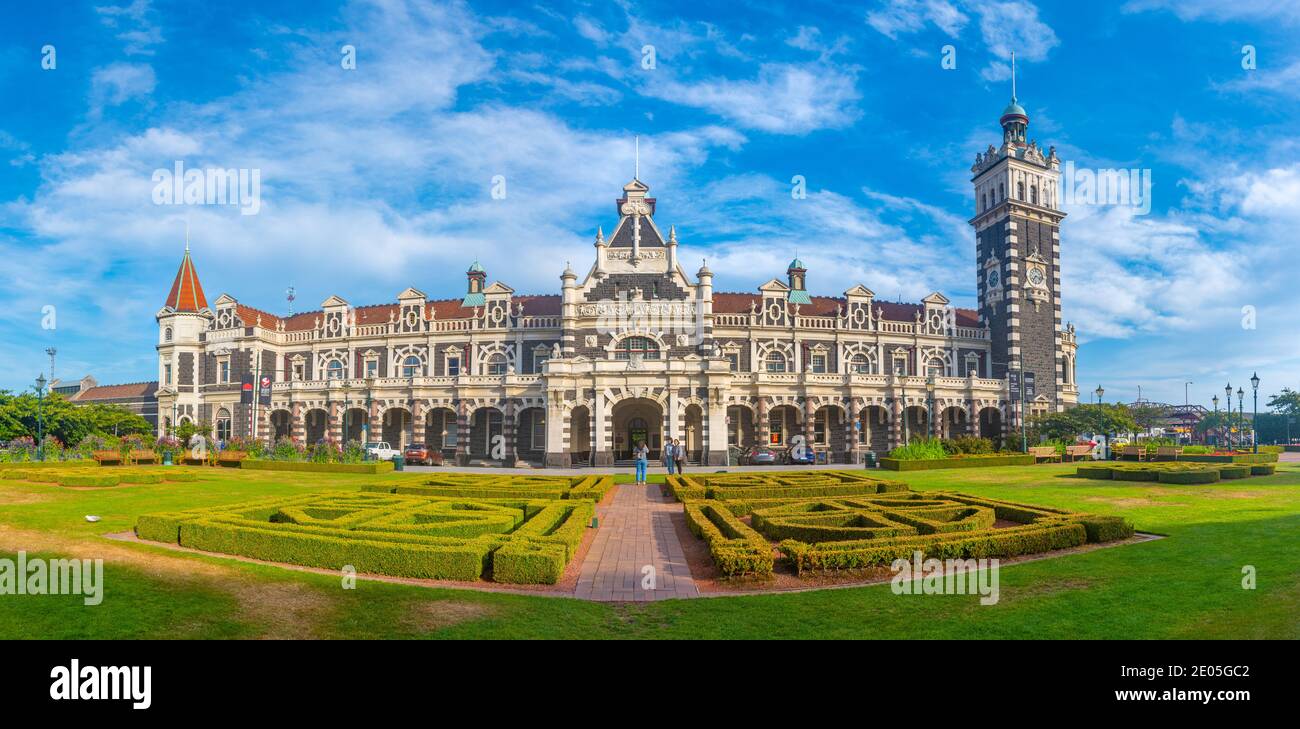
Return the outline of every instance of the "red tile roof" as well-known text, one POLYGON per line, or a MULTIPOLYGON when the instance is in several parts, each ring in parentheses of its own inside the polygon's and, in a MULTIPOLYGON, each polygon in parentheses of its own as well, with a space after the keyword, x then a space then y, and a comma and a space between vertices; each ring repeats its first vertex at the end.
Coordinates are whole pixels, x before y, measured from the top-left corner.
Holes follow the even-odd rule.
POLYGON ((165 305, 176 311, 195 312, 206 309, 208 305, 201 286, 189 252, 187 248, 171 289, 166 301, 165 305))
POLYGON ((156 393, 158 385, 157 381, 98 386, 87 389, 70 398, 79 402, 133 398, 150 397, 156 393))
MULTIPOLYGON (((718 313, 749 313, 751 301, 760 309, 762 305, 762 293, 745 293, 715 292, 713 296, 713 312, 718 313)), ((878 308, 886 321, 914 322, 916 312, 924 310, 921 304, 901 303, 873 300, 873 310, 878 308)), ((847 301, 840 297, 827 297, 813 296, 811 304, 800 305, 800 314, 814 316, 831 316, 835 314, 837 305, 843 310, 847 301)), ((978 312, 969 309, 955 308, 956 325, 966 327, 980 327, 978 312)))

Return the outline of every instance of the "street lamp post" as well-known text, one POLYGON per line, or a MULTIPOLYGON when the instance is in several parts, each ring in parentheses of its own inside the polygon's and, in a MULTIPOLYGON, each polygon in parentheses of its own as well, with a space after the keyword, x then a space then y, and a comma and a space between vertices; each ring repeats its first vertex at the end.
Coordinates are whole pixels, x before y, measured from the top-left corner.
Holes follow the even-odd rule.
POLYGON ((927 395, 927 425, 928 435, 932 440, 935 436, 935 431, 933 415, 935 383, 935 376, 932 374, 927 377, 926 385, 927 395))
MULTIPOLYGON (((1104 433, 1105 439, 1106 439, 1104 451, 1104 460, 1110 460, 1110 437, 1109 433, 1104 433)), ((1104 388, 1099 384, 1094 392, 1097 402, 1099 405, 1103 402, 1104 394, 1104 388)))
POLYGON ((904 373, 901 388, 902 405, 901 406, 901 413, 904 429, 904 445, 910 443, 910 433, 906 392, 906 376, 904 373))
POLYGON ((347 443, 348 439, 348 418, 350 407, 349 395, 350 391, 350 387, 346 380, 341 388, 344 395, 344 410, 342 418, 343 429, 341 446, 347 443))
MULTIPOLYGON (((1237 391, 1238 401, 1238 417, 1242 420, 1242 424, 1244 428, 1244 391, 1240 386, 1237 391)), ((1240 445, 1241 441, 1239 437, 1238 444, 1240 445)), ((1241 433, 1242 437, 1244 437, 1244 432, 1241 433)))
POLYGON ((37 450, 37 459, 44 462, 43 437, 43 395, 46 382, 43 374, 39 374, 36 383, 38 399, 38 427, 37 450))
MULTIPOLYGON (((1215 422, 1217 427, 1219 424, 1219 418, 1218 420, 1219 410, 1218 406, 1219 404, 1219 399, 1217 394, 1211 398, 1214 406, 1215 422)), ((1216 435, 1215 441, 1215 445, 1218 446, 1218 438, 1216 435)))
POLYGON ((1252 431, 1253 453, 1258 454, 1258 436, 1257 432, 1258 412, 1258 391, 1260 380, 1257 373, 1253 373, 1251 380, 1253 391, 1253 408, 1252 431))
POLYGON ((1232 412, 1231 408, 1232 392, 1232 388, 1229 382, 1225 387, 1225 407, 1226 411, 1225 422, 1225 438, 1229 450, 1232 450, 1234 440, 1231 428, 1231 416, 1232 412))
MULTIPOLYGON (((372 393, 374 380, 374 376, 368 376, 364 379, 366 387, 366 416, 363 422, 363 448, 371 441, 370 432, 370 425, 372 402, 372 393)), ((367 461, 369 457, 369 452, 366 448, 364 457, 367 461)))

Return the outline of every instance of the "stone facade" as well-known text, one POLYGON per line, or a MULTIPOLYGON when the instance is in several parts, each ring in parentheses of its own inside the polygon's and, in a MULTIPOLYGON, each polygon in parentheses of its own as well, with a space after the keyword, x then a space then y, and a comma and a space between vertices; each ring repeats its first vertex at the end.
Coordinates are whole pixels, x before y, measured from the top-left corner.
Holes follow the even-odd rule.
POLYGON ((176 419, 208 418, 222 435, 254 434, 265 439, 389 441, 394 447, 421 440, 458 462, 607 465, 628 458, 635 441, 646 440, 656 459, 665 441, 681 439, 692 462, 723 466, 732 447, 810 445, 832 462, 857 462, 865 451, 883 452, 919 434, 1004 436, 1017 422, 1018 410, 1005 381, 1008 366, 1035 372, 1037 388, 1030 410, 1061 409, 1076 402, 1074 331, 1060 328, 1060 213, 1056 197, 1057 158, 1023 141, 1024 124, 1003 114, 1004 145, 977 156, 975 168, 978 310, 957 309, 937 291, 914 305, 880 301, 862 284, 834 297, 811 295, 806 286, 812 273, 798 260, 752 293, 715 292, 707 264, 689 276, 679 261, 676 230, 660 230, 648 186, 636 179, 624 186, 612 235, 596 232, 593 264, 583 277, 565 267, 559 295, 520 295, 502 282, 490 283, 477 261, 469 270, 463 299, 432 301, 415 288, 401 292, 393 304, 357 307, 334 295, 314 311, 283 317, 246 306, 227 293, 208 306, 187 252, 167 305, 159 313, 160 431, 176 419), (249 408, 238 403, 241 377, 272 377, 272 405, 249 408))

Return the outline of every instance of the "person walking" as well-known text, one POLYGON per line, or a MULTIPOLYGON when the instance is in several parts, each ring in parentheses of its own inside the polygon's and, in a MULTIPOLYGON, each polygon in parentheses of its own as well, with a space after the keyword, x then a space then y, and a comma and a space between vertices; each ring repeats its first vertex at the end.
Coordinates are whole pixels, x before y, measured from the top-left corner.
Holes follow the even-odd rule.
POLYGON ((684 470, 686 458, 685 448, 679 439, 674 439, 674 457, 676 472, 679 474, 684 474, 684 470))
POLYGON ((648 463, 649 449, 643 440, 635 447, 634 454, 636 461, 636 483, 642 485, 646 483, 648 463))
POLYGON ((661 450, 661 458, 663 465, 666 469, 668 475, 674 475, 675 455, 674 448, 671 441, 666 441, 661 450))

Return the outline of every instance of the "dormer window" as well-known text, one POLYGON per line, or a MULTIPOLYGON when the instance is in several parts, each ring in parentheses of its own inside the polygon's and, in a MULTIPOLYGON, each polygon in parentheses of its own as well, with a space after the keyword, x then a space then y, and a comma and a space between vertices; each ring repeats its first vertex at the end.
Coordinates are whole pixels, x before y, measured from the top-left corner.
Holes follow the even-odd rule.
POLYGON ((658 344, 653 340, 646 337, 631 336, 621 339, 615 350, 615 359, 624 360, 631 360, 635 354, 643 359, 658 359, 660 355, 658 344))

